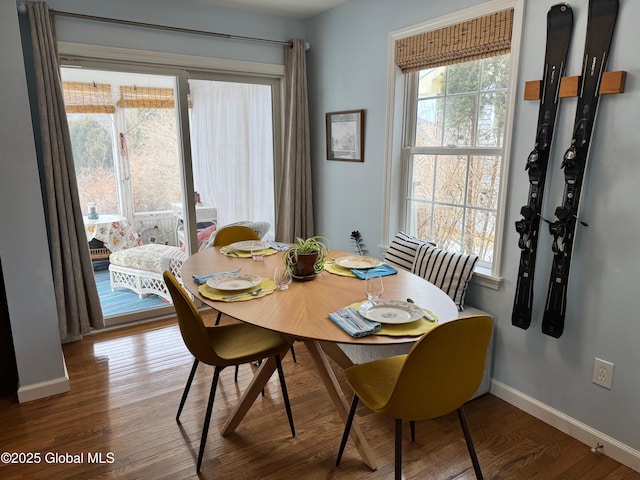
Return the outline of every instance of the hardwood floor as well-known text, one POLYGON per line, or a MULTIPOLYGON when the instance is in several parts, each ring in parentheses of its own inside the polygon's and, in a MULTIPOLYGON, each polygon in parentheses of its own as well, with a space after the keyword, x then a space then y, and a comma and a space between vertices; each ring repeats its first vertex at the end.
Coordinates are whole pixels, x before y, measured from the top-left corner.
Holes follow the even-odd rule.
MULTIPOLYGON (((20 405, 11 397, 0 398, 0 452, 32 453, 40 455, 40 464, 0 464, 0 479, 183 479, 196 478, 195 461, 212 373, 211 367, 200 366, 179 424, 174 420, 178 404, 192 361, 173 319, 134 327, 96 334, 63 347, 72 387, 71 393, 20 405), (96 463, 100 454, 104 463, 96 463)), ((379 459, 379 469, 373 472, 362 462, 352 443, 348 443, 340 468, 334 464, 343 428, 302 344, 296 348, 297 364, 288 355, 283 362, 296 426, 296 438, 291 437, 276 375, 271 379, 263 397, 259 397, 235 433, 223 439, 218 430, 253 374, 248 366, 241 367, 238 384, 233 381, 234 368, 223 371, 218 389, 200 479, 393 479, 393 421, 373 415, 363 407, 358 410, 358 419, 379 459)), ((640 479, 640 474, 602 455, 591 453, 588 447, 489 394, 470 402, 465 409, 483 473, 487 479, 566 480, 640 479)), ((417 423, 416 443, 410 443, 407 427, 404 446, 403 471, 405 479, 475 479, 455 412, 438 420, 417 423)))

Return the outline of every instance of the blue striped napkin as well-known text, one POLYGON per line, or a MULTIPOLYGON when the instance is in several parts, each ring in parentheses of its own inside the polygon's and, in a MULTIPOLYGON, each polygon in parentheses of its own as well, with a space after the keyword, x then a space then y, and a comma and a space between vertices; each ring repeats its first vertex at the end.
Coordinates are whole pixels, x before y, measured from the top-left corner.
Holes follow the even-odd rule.
POLYGON ((269 242, 270 247, 276 250, 281 251, 286 251, 292 248, 291 245, 279 242, 271 241, 269 242))
POLYGON ((378 266, 370 269, 363 270, 355 269, 350 270, 359 278, 362 279, 378 277, 392 275, 397 274, 397 270, 393 267, 387 264, 382 264, 378 266))
POLYGON ((373 334, 380 330, 381 326, 380 322, 371 321, 362 316, 353 307, 346 307, 346 313, 341 314, 338 312, 329 313, 328 316, 332 321, 346 332, 346 333, 355 338, 359 338, 373 334))
POLYGON ((230 274, 239 273, 240 269, 235 269, 233 270, 226 271, 220 272, 215 272, 210 274, 200 275, 193 275, 193 278, 195 282, 199 285, 206 283, 206 280, 213 277, 224 274, 230 274))

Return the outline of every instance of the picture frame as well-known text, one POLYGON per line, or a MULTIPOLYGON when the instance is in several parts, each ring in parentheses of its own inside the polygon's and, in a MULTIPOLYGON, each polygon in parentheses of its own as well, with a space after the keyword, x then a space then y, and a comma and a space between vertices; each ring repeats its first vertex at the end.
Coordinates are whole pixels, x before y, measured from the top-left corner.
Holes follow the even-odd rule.
POLYGON ((326 142, 327 160, 347 161, 356 162, 364 162, 364 110, 348 110, 346 111, 330 112, 326 113, 326 142))

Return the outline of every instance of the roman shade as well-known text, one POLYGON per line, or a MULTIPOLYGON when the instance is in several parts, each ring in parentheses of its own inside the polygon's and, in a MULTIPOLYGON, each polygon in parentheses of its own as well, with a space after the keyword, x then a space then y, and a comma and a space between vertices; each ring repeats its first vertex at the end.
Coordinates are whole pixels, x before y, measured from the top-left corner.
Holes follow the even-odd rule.
POLYGON ((115 107, 112 100, 111 85, 107 84, 100 84, 93 82, 74 82, 66 81, 61 83, 63 84, 63 94, 65 109, 66 113, 84 113, 88 114, 97 113, 103 113, 110 114, 115 113, 115 107))
POLYGON ((120 100, 118 100, 117 105, 122 108, 149 108, 153 109, 170 108, 175 108, 174 97, 174 93, 172 88, 147 87, 137 86, 120 86, 120 100))
POLYGON ((440 66, 465 62, 510 53, 514 10, 507 9, 487 15, 397 40, 396 45, 396 63, 401 69, 403 74, 440 66))

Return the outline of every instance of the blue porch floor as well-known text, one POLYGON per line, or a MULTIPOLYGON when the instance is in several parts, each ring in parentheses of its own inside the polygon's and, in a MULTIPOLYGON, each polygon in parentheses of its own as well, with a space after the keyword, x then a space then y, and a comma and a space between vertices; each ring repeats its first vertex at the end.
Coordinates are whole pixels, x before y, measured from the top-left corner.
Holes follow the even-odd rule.
POLYGON ((119 287, 115 292, 111 291, 108 268, 94 270, 94 274, 104 317, 109 317, 161 307, 165 307, 169 305, 164 299, 156 295, 148 295, 140 299, 137 294, 127 289, 119 287))

